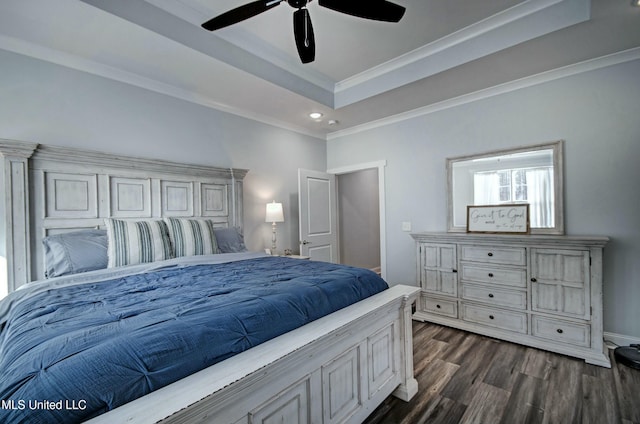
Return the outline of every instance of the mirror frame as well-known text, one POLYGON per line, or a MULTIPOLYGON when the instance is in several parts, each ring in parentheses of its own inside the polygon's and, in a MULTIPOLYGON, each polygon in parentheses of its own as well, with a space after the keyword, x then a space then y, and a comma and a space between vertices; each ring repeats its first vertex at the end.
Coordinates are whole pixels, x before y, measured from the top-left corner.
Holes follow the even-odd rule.
POLYGON ((559 140, 552 142, 510 149, 498 150, 489 152, 446 159, 447 179, 447 224, 448 232, 466 232, 466 226, 454 226, 453 182, 453 164, 457 162, 488 157, 532 151, 552 149, 553 153, 554 181, 554 192, 555 202, 554 221, 556 225, 550 228, 530 228, 530 234, 545 234, 564 235, 564 167, 563 150, 564 140, 559 140))

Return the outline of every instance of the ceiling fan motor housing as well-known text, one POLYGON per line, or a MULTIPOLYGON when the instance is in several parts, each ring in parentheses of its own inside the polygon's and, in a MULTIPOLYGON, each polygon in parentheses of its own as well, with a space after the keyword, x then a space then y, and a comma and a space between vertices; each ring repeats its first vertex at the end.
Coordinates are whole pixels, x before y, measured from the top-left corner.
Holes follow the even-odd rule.
POLYGON ((288 4, 294 8, 301 9, 299 8, 305 7, 308 2, 308 0, 288 0, 288 4))

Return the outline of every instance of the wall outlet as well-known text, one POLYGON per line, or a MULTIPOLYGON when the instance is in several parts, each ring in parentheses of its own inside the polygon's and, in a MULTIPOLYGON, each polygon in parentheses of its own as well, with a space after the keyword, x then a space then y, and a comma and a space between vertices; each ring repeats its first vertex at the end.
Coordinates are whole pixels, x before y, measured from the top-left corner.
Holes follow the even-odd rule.
POLYGON ((411 222, 402 222, 402 231, 409 232, 411 231, 411 222))

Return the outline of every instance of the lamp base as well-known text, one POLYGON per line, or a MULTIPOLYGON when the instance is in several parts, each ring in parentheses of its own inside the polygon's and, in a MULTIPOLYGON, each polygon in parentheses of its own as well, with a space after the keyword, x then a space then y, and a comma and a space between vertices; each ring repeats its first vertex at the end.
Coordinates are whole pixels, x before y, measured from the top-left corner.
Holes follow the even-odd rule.
POLYGON ((272 224, 272 238, 271 253, 272 255, 276 255, 276 224, 274 221, 272 224))

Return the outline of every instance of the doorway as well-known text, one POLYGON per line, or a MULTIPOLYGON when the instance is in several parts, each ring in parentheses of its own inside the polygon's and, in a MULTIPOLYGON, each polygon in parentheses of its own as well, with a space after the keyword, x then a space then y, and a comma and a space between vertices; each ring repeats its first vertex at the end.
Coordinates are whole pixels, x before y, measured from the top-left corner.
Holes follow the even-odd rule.
POLYGON ((339 216, 339 230, 338 235, 340 256, 340 263, 374 269, 384 278, 386 278, 386 221, 385 198, 385 173, 386 161, 382 160, 327 170, 327 173, 336 175, 338 204, 339 216), (359 213, 351 213, 352 216, 342 216, 345 208, 361 208, 353 203, 360 199, 373 209, 377 209, 377 215, 367 211, 359 213), (355 230, 360 234, 356 236, 357 243, 350 240, 342 233, 346 231, 355 230), (372 258, 378 264, 370 266, 368 261, 372 258), (371 242, 378 249, 370 249, 369 240, 375 240, 371 242), (367 194, 362 190, 357 190, 359 186, 367 189, 367 194), (344 249, 353 250, 349 254, 344 249), (365 260, 363 251, 367 251, 365 260), (377 254, 371 250, 377 250, 377 254))
POLYGON ((338 175, 336 181, 338 200, 338 226, 340 261, 341 264, 371 269, 380 273, 381 269, 380 262, 380 224, 379 203, 378 168, 370 168, 338 175))

